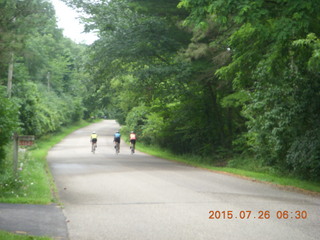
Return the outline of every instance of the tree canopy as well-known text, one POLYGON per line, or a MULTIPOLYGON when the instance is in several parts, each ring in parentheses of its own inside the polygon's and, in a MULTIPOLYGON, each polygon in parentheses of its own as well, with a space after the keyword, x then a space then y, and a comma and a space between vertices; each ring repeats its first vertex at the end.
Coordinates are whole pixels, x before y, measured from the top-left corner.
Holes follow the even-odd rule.
POLYGON ((4 108, 11 108, 0 121, 8 124, 7 118, 14 119, 13 124, 7 125, 6 140, 18 124, 22 133, 40 135, 55 130, 61 125, 80 118, 98 114, 117 119, 124 126, 123 131, 134 130, 142 142, 163 147, 179 154, 196 154, 213 160, 229 157, 236 154, 253 156, 259 164, 307 179, 320 180, 319 80, 320 32, 320 6, 316 0, 272 0, 115 0, 63 0, 69 5, 88 14, 83 20, 86 24, 86 31, 97 31, 99 38, 90 46, 79 45, 63 37, 61 30, 57 28, 52 5, 45 0, 23 1, 0 0, 0 84, 6 86, 9 65, 14 67, 12 99, 5 98, 5 87, 1 88, 4 108))
POLYGON ((186 24, 193 24, 198 27, 208 28, 208 19, 218 23, 221 29, 231 29, 231 34, 226 36, 225 40, 232 51, 232 59, 231 63, 217 70, 216 74, 223 79, 232 79, 234 91, 245 91, 249 97, 243 106, 243 113, 247 121, 248 130, 245 134, 247 139, 247 144, 258 157, 263 159, 268 164, 276 165, 306 177, 317 178, 319 170, 319 137, 318 132, 319 120, 319 68, 315 61, 319 50, 316 46, 319 41, 318 35, 320 26, 319 4, 315 1, 285 1, 281 0, 275 1, 195 1, 183 0, 178 6, 190 9, 191 13, 186 20, 186 24))
POLYGON ((27 1, 13 0, 0 0, 0 107, 0 130, 1 134, 0 147, 0 163, 4 156, 3 148, 10 140, 13 132, 23 135, 34 135, 38 137, 57 130, 63 125, 82 118, 84 110, 81 95, 83 90, 81 82, 85 76, 80 75, 83 62, 81 54, 85 50, 85 46, 78 45, 63 37, 62 30, 57 27, 54 8, 50 2, 42 0, 27 1))

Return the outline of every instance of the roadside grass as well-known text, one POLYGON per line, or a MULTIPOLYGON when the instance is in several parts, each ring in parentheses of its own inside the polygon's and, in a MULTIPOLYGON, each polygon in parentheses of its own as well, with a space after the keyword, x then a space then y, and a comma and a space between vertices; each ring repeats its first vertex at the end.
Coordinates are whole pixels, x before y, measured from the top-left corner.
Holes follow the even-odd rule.
POLYGON ((0 202, 7 203, 32 204, 48 204, 59 201, 56 196, 57 191, 54 182, 53 178, 49 170, 46 158, 48 151, 55 145, 72 132, 78 129, 87 126, 93 122, 79 121, 71 126, 63 127, 59 132, 48 135, 38 139, 34 145, 26 151, 19 151, 19 157, 18 170, 16 176, 14 176, 12 164, 12 153, 8 155, 4 165, 7 171, 0 174, 0 202))
POLYGON ((239 177, 244 177, 249 179, 253 181, 259 181, 267 183, 271 183, 276 185, 281 188, 283 188, 305 192, 314 193, 320 193, 320 182, 314 182, 301 180, 296 178, 284 175, 271 168, 262 167, 259 163, 252 158, 237 158, 231 159, 223 163, 226 166, 221 167, 221 161, 207 158, 203 158, 198 156, 184 155, 177 155, 173 154, 168 151, 152 146, 147 146, 137 142, 136 146, 137 150, 157 157, 186 164, 195 167, 207 169, 213 171, 230 174, 239 177))
POLYGON ((52 240, 52 238, 46 237, 31 236, 27 235, 22 235, 11 233, 10 233, 3 231, 0 230, 0 239, 7 240, 52 240))

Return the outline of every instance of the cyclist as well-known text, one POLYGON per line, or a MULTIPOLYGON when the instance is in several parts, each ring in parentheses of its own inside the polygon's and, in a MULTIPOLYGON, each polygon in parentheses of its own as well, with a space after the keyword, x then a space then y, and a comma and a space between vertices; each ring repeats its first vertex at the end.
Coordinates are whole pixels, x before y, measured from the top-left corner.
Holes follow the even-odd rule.
POLYGON ((133 130, 132 132, 131 130, 130 136, 129 134, 130 142, 130 148, 132 152, 133 153, 134 153, 136 141, 136 135, 133 130))
POLYGON ((114 141, 113 141, 115 144, 114 148, 115 146, 115 150, 116 149, 118 145, 118 151, 117 151, 119 154, 120 150, 120 143, 121 135, 119 131, 117 131, 114 135, 114 141))
POLYGON ((97 140, 98 136, 95 131, 93 131, 90 138, 90 142, 92 143, 92 152, 94 152, 96 147, 97 147, 97 140))

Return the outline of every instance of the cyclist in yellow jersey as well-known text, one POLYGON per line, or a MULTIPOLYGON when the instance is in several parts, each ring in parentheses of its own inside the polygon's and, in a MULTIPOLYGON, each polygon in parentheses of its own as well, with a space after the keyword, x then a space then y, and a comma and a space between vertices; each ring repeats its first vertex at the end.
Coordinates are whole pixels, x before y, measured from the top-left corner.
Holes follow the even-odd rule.
POLYGON ((97 140, 98 136, 95 131, 93 131, 90 138, 90 141, 92 145, 92 152, 95 150, 94 147, 96 148, 97 146, 97 140))

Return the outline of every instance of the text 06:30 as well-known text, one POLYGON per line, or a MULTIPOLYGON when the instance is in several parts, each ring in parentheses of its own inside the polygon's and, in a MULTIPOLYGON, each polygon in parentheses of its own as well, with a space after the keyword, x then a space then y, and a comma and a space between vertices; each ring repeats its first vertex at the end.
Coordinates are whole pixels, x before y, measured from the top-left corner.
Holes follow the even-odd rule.
POLYGON ((275 218, 280 219, 307 219, 308 215, 307 211, 303 210, 297 210, 293 211, 283 210, 274 211, 272 212, 268 210, 253 211, 249 210, 244 210, 236 212, 231 210, 221 211, 215 211, 211 210, 210 212, 209 210, 209 219, 271 219, 275 218))

